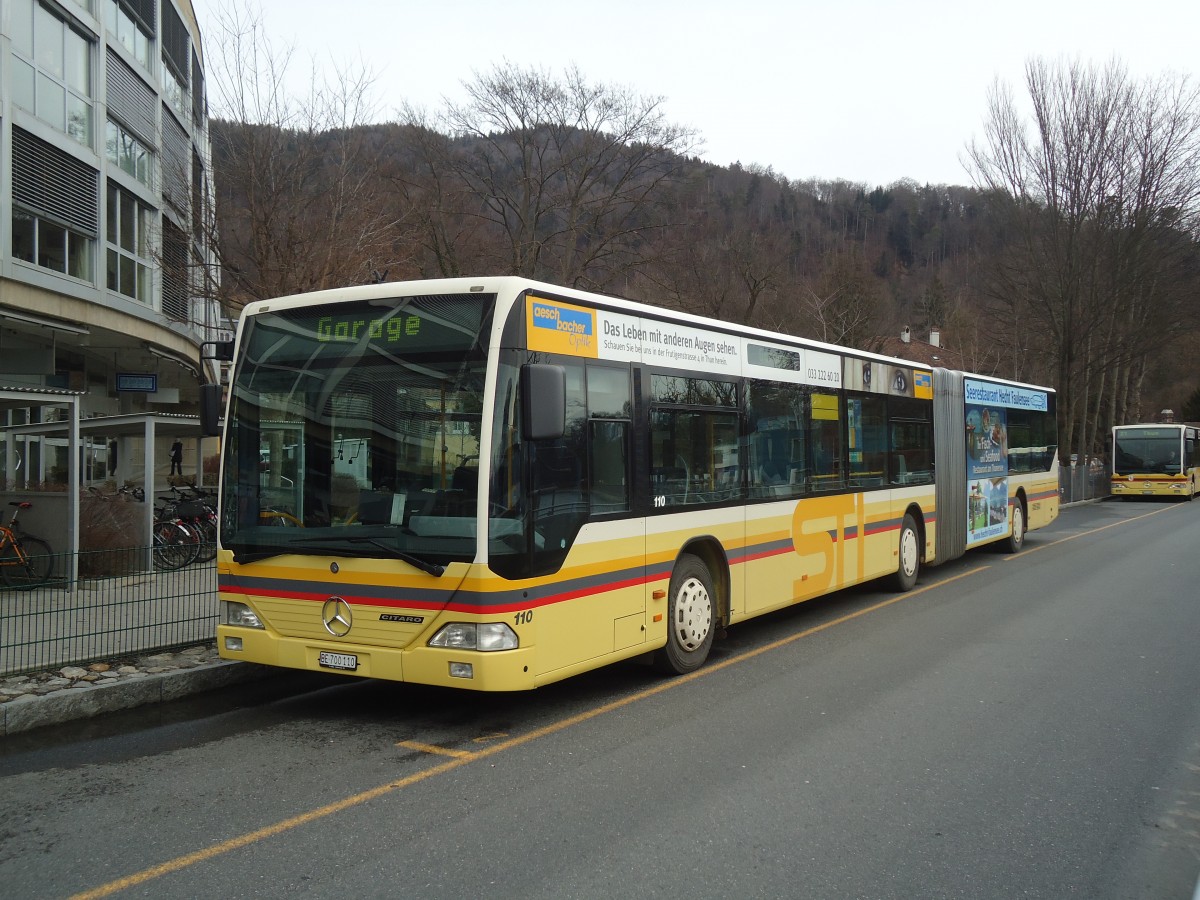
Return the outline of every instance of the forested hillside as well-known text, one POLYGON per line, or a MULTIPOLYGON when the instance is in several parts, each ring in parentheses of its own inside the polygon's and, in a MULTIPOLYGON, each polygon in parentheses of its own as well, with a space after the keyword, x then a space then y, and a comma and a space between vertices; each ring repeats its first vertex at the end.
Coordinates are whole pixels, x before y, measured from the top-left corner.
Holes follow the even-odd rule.
POLYGON ((392 124, 330 124, 330 120, 211 121, 224 301, 233 309, 252 299, 381 279, 515 273, 871 350, 906 326, 920 339, 936 326, 942 342, 975 371, 1057 387, 1064 452, 1098 453, 1108 423, 1153 418, 1164 406, 1178 410, 1200 383, 1195 354, 1200 272, 1197 225, 1200 110, 1193 90, 1187 101, 1122 81, 1120 71, 1031 69, 1030 91, 1046 102, 1041 138, 1027 140, 1011 123, 1002 93, 993 98, 994 127, 985 146, 972 148, 978 186, 791 181, 768 168, 712 165, 696 157, 697 134, 666 119, 660 101, 589 83, 576 71, 559 80, 510 66, 498 67, 469 86, 469 100, 431 117, 412 110, 392 124), (1125 143, 1096 145, 1096 115, 1115 104, 1125 112, 1107 124, 1125 143), (1167 113, 1175 117, 1172 133, 1158 140, 1167 113), (1094 139, 1091 154, 1080 149, 1084 133, 1094 139))

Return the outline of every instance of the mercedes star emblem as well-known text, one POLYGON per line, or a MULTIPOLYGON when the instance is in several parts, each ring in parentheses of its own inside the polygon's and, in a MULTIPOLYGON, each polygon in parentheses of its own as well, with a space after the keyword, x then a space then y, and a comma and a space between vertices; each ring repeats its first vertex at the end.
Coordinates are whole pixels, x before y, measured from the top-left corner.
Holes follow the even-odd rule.
POLYGON ((336 637, 343 637, 348 634, 352 626, 352 612, 349 604, 343 598, 335 596, 325 601, 322 610, 322 619, 325 629, 332 635, 336 637))

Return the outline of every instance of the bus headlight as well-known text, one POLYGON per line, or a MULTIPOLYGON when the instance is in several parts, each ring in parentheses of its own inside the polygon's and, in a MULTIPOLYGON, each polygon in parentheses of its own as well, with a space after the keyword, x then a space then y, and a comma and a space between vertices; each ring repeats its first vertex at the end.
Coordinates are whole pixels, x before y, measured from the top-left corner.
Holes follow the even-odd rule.
POLYGON ((451 623, 442 627, 429 642, 429 646, 453 649, 465 649, 481 651, 515 650, 520 644, 515 632, 505 623, 451 623))
POLYGON ((221 620, 222 624, 261 629, 265 627, 255 612, 246 604, 230 601, 221 601, 222 611, 221 620))

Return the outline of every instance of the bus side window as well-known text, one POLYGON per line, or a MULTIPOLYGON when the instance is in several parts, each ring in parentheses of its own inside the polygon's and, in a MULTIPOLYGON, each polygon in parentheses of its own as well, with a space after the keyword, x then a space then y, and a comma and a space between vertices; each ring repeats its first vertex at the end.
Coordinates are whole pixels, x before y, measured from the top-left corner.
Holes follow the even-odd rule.
POLYGON ((590 509, 595 515, 625 511, 630 508, 629 491, 629 440, 631 408, 631 377, 629 368, 589 364, 587 368, 587 399, 590 509))
POLYGON ((629 506, 628 484, 626 475, 628 463, 627 437, 628 422, 592 421, 590 425, 591 439, 589 443, 592 456, 591 479, 591 509, 593 513, 602 514, 627 510, 629 506))
POLYGON ((845 487, 845 477, 843 468, 841 403, 839 395, 814 392, 809 397, 809 429, 812 468, 811 487, 813 491, 837 490, 845 487))
POLYGON ((808 458, 804 433, 804 388, 799 385, 752 380, 747 383, 748 420, 752 423, 748 446, 749 455, 748 464, 750 496, 756 498, 785 498, 802 496, 808 479, 808 458))

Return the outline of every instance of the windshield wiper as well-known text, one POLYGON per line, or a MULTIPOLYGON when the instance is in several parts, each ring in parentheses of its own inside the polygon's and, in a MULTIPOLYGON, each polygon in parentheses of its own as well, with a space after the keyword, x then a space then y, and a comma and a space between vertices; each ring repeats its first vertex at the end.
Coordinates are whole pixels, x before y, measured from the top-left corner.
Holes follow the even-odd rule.
POLYGON ((368 543, 383 550, 392 556, 436 577, 441 577, 446 570, 443 566, 423 560, 413 555, 386 544, 377 538, 369 536, 357 535, 315 537, 306 539, 303 543, 324 543, 335 542, 368 543))
POLYGON ((244 564, 254 562, 288 553, 289 550, 282 548, 277 549, 261 550, 241 550, 233 549, 234 561, 239 564, 244 564))

